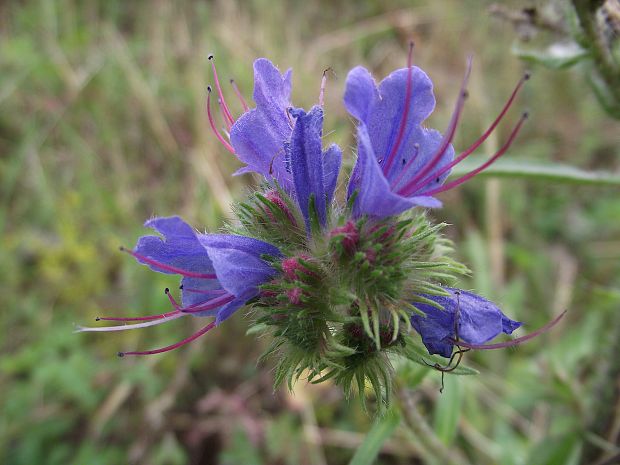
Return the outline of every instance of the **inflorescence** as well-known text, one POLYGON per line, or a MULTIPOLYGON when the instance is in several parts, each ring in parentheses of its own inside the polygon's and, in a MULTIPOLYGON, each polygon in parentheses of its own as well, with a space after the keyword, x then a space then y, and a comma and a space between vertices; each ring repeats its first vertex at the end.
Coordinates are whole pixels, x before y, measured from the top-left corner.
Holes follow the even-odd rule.
POLYGON ((527 116, 523 113, 500 149, 479 167, 454 180, 446 182, 452 168, 479 148, 508 112, 529 75, 523 76, 489 128, 468 148, 456 156, 452 144, 467 96, 466 87, 471 68, 470 59, 456 100, 454 112, 444 134, 421 125, 436 106, 431 81, 424 71, 413 65, 411 45, 406 68, 395 70, 377 85, 367 68, 357 67, 348 73, 343 104, 357 122, 357 160, 349 178, 344 201, 335 196, 343 152, 335 143, 323 149, 323 97, 327 78, 324 72, 317 104, 308 111, 290 105, 291 69, 283 74, 264 57, 254 62, 254 108, 250 107, 232 78, 229 83, 244 112, 237 118, 226 100, 212 55, 210 57, 219 111, 214 111, 213 88, 209 87, 206 102, 209 125, 220 143, 246 165, 235 174, 255 172, 264 178, 261 188, 233 207, 238 220, 222 234, 199 233, 178 217, 153 218, 144 224, 160 234, 141 237, 133 250, 121 249, 156 272, 181 275, 181 302, 165 289, 172 309, 166 313, 137 317, 102 317, 97 320, 117 322, 121 325, 78 329, 82 331, 115 331, 154 326, 186 316, 215 318, 196 333, 177 343, 155 350, 119 352, 119 356, 155 354, 175 349, 205 334, 244 307, 250 309, 253 332, 271 334, 271 345, 264 356, 276 355, 275 385, 286 382, 289 387, 302 376, 314 383, 332 379, 349 395, 354 389, 363 394, 368 385, 374 391, 379 407, 388 404, 392 390, 392 355, 398 355, 444 372, 458 371, 463 352, 474 349, 493 349, 519 344, 552 327, 560 317, 534 333, 494 345, 486 343, 501 333, 510 334, 522 324, 507 318, 495 304, 473 293, 453 287, 468 268, 449 257, 452 245, 441 233, 444 224, 433 224, 423 210, 442 206, 436 196, 469 180, 504 154, 515 139, 527 116), (422 348, 413 331, 421 335, 422 348))

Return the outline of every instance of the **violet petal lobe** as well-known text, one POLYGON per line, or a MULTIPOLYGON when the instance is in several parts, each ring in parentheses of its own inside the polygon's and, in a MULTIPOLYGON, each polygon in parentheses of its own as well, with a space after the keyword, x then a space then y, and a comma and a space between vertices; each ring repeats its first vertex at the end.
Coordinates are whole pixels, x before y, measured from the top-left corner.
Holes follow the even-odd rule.
POLYGON ((276 179, 285 190, 289 190, 292 186, 290 173, 286 171, 285 162, 284 143, 289 139, 292 129, 292 123, 286 110, 290 107, 291 77, 291 70, 283 74, 267 59, 262 58, 255 61, 254 66, 254 98, 256 107, 242 115, 233 125, 230 132, 230 139, 236 155, 243 162, 247 164, 247 170, 242 169, 238 173, 253 171, 263 175, 269 180, 276 179))
POLYGON ((347 76, 344 98, 345 106, 350 114, 363 123, 368 123, 371 109, 379 99, 379 95, 376 84, 369 71, 365 68, 361 66, 357 66, 350 71, 347 76))
POLYGON ((314 197, 314 203, 320 224, 324 226, 326 221, 327 195, 323 168, 322 137, 323 109, 319 106, 315 106, 307 113, 301 109, 290 110, 291 115, 296 118, 295 125, 290 142, 287 146, 287 155, 293 177, 296 199, 305 220, 307 230, 310 231, 310 199, 314 197))
MULTIPOLYGON (((146 221, 145 226, 153 229, 162 234, 163 238, 159 236, 143 236, 139 239, 134 251, 142 256, 163 264, 194 273, 214 273, 212 263, 204 246, 200 243, 194 230, 178 216, 155 218, 146 221)), ((168 274, 177 274, 173 271, 166 270, 137 258, 139 262, 145 264, 155 271, 168 274)))
POLYGON ((494 338, 502 332, 510 334, 522 324, 506 317, 496 305, 480 296, 466 291, 452 288, 444 288, 451 294, 447 296, 440 296, 422 295, 442 306, 443 310, 428 304, 416 303, 416 307, 427 315, 425 317, 414 313, 411 317, 411 324, 421 336, 424 344, 431 354, 438 354, 447 358, 451 357, 455 340, 457 335, 455 329, 458 327, 458 339, 473 344, 482 344, 494 338), (459 315, 457 327, 455 323, 455 314, 459 315))
MULTIPOLYGON (((260 256, 269 255, 275 257, 280 257, 281 253, 276 247, 262 241, 244 236, 221 234, 206 234, 200 236, 200 241, 206 248, 212 261, 217 277, 223 288, 236 298, 231 304, 241 298, 244 303, 251 298, 258 294, 258 286, 272 279, 277 271, 260 256)), ((223 316, 230 316, 219 312, 217 322, 223 321, 223 316)))
POLYGON ((342 151, 338 145, 332 143, 323 153, 323 170, 325 191, 327 198, 327 203, 330 204, 333 198, 342 161, 342 151))

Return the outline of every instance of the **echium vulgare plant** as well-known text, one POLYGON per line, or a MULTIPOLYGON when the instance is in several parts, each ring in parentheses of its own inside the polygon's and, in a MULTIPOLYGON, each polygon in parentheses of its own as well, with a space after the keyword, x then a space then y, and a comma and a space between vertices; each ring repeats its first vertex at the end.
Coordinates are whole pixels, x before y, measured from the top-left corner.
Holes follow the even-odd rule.
POLYGON ((243 307, 250 309, 253 333, 270 333, 271 345, 264 356, 276 355, 275 385, 285 382, 290 388, 302 375, 312 383, 332 379, 348 395, 357 390, 363 400, 366 386, 374 390, 379 408, 389 404, 393 378, 391 356, 401 356, 444 372, 465 370, 457 367, 465 350, 497 348, 518 344, 547 329, 552 323, 530 335, 497 344, 485 344, 502 332, 510 335, 522 323, 511 320, 493 303, 480 296, 453 287, 468 268, 449 257, 452 244, 440 234, 444 224, 432 224, 423 209, 442 206, 436 195, 455 187, 475 176, 508 150, 527 116, 521 116, 504 145, 482 166, 459 178, 446 182, 450 169, 480 147, 505 115, 528 76, 523 76, 488 131, 458 156, 451 145, 465 101, 470 62, 458 95, 455 110, 444 134, 421 125, 436 106, 431 81, 422 69, 412 65, 411 48, 407 67, 391 73, 377 85, 368 70, 358 66, 347 74, 344 106, 357 121, 357 160, 350 176, 344 201, 334 196, 341 165, 342 150, 335 144, 322 148, 324 74, 317 104, 308 111, 291 105, 291 70, 283 74, 266 58, 254 62, 254 108, 250 108, 231 79, 232 87, 245 112, 235 119, 222 90, 215 66, 211 58, 219 111, 214 113, 210 86, 206 105, 211 128, 224 147, 246 165, 237 173, 256 172, 265 178, 259 189, 233 208, 238 219, 222 233, 199 233, 178 217, 153 218, 144 224, 161 235, 142 236, 133 250, 122 249, 153 271, 181 275, 181 302, 165 289, 173 309, 163 314, 137 317, 104 317, 97 320, 120 322, 118 326, 79 329, 86 331, 115 331, 159 325, 186 316, 213 318, 200 331, 177 343, 155 350, 119 352, 120 356, 156 354, 175 349, 215 328, 243 307), (413 330, 421 336, 422 347, 413 330))

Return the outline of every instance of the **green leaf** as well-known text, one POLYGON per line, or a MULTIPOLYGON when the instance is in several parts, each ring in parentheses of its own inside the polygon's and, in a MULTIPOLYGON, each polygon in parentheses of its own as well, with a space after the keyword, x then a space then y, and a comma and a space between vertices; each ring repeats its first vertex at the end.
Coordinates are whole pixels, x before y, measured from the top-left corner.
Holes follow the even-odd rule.
POLYGON ((446 376, 444 380, 444 389, 437 402, 434 414, 434 427, 436 434, 444 444, 449 446, 453 441, 456 435, 462 400, 462 393, 461 386, 457 377, 451 376, 446 376))
MULTIPOLYGON (((620 186, 620 173, 598 172, 587 171, 569 165, 522 159, 507 158, 498 160, 477 176, 524 178, 536 180, 588 185, 607 186, 620 186)), ((486 161, 487 157, 469 157, 457 165, 451 172, 451 176, 463 176, 486 161)))
POLYGON ((550 44, 543 48, 516 46, 513 47, 513 52, 521 59, 535 63, 540 64, 552 69, 562 69, 570 67, 579 62, 590 57, 589 51, 579 46, 576 42, 569 41, 563 42, 555 42, 550 44))
POLYGON ((400 413, 394 408, 390 408, 383 417, 378 418, 370 430, 362 443, 355 453, 348 465, 371 465, 375 460, 383 444, 392 434, 400 422, 400 413))

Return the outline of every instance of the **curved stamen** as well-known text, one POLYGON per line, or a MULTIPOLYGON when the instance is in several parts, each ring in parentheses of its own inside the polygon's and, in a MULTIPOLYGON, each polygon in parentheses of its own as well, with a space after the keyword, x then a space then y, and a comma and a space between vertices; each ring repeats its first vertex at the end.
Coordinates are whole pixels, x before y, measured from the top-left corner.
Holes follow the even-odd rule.
POLYGON ((186 315, 180 312, 174 312, 174 314, 170 316, 149 321, 141 323, 124 325, 101 327, 85 327, 77 325, 76 328, 76 332, 104 332, 123 331, 127 330, 143 328, 157 325, 165 323, 174 320, 186 315))
POLYGON ((173 350, 186 344, 193 341, 199 337, 203 335, 210 330, 215 326, 215 320, 197 332, 185 339, 176 343, 162 348, 146 351, 141 351, 119 352, 118 355, 120 357, 127 355, 149 355, 161 353, 173 350))
POLYGON ((235 81, 231 77, 230 82, 230 83, 236 95, 240 101, 245 113, 246 112, 249 111, 249 107, 247 103, 239 89, 235 81))
POLYGON ((228 303, 235 299, 235 295, 227 294, 222 296, 203 303, 191 305, 192 306, 178 308, 180 312, 187 313, 199 313, 205 311, 212 310, 228 303))
POLYGON ((218 75, 216 69, 214 60, 214 56, 212 54, 207 57, 211 63, 215 84, 218 94, 219 98, 221 99, 222 105, 223 110, 226 117, 225 119, 228 119, 231 124, 235 121, 230 112, 225 100, 219 81, 218 75))
MULTIPOLYGON (((552 320, 537 330, 521 337, 504 342, 492 344, 472 344, 462 341, 458 341, 459 346, 465 347, 469 349, 478 350, 488 350, 499 349, 519 345, 549 330, 561 320, 567 312, 567 310, 565 310, 552 320)), ((458 342, 453 341, 454 343, 458 342)))
POLYGON ((139 317, 97 317, 95 321, 117 321, 121 322, 130 321, 147 321, 165 318, 178 314, 179 313, 176 309, 175 311, 165 313, 156 315, 152 315, 139 317))
POLYGON ((512 131, 508 139, 502 147, 488 160, 484 164, 465 175, 440 187, 427 191, 422 192, 421 195, 433 195, 454 188, 470 179, 485 169, 505 153, 512 144, 524 122, 527 118, 529 114, 524 113, 512 131))
POLYGON ((223 120, 226 126, 227 132, 230 133, 230 128, 231 130, 232 125, 228 119, 227 118, 224 111, 223 106, 221 99, 221 98, 218 97, 218 105, 220 109, 220 113, 223 120))
POLYGON ((407 63, 408 70, 404 109, 402 115, 396 140, 386 160, 385 159, 386 164, 383 168, 383 172, 386 176, 392 165, 403 138, 406 125, 411 104, 413 82, 413 70, 412 65, 414 44, 412 40, 409 45, 409 49, 407 63))
POLYGON ((216 279, 216 275, 213 273, 200 273, 188 271, 169 265, 160 262, 140 254, 132 250, 124 248, 121 245, 120 250, 129 254, 133 256, 137 259, 146 263, 157 267, 163 270, 173 273, 179 274, 186 277, 196 278, 203 279, 216 279))
POLYGON ((235 153, 234 149, 230 143, 224 139, 224 138, 220 133, 216 126, 211 110, 210 101, 210 97, 212 90, 211 86, 208 86, 207 89, 208 93, 207 96, 207 100, 206 104, 209 123, 213 132, 217 138, 224 146, 227 150, 234 154, 235 153))
MULTIPOLYGON (((405 186, 398 190, 398 195, 408 196, 414 193, 420 179, 426 177, 430 171, 432 171, 443 156, 453 139, 455 134, 464 105, 466 99, 468 95, 466 91, 467 83, 471 72, 472 62, 471 56, 467 63, 467 68, 461 86, 455 108, 448 127, 440 143, 439 147, 435 153, 418 174, 411 179, 405 186)), ((406 166, 402 168, 402 173, 406 172, 414 160, 410 159, 406 166)), ((392 187, 394 189, 398 186, 395 182, 392 187)))
POLYGON ((451 162, 436 172, 431 174, 417 185, 418 186, 413 190, 416 191, 428 184, 433 179, 441 177, 446 172, 455 166, 472 153, 484 142, 495 129, 499 123, 503 118, 512 104, 523 85, 530 77, 529 73, 525 73, 523 77, 519 81, 508 100, 497 117, 489 127, 474 143, 451 162))

